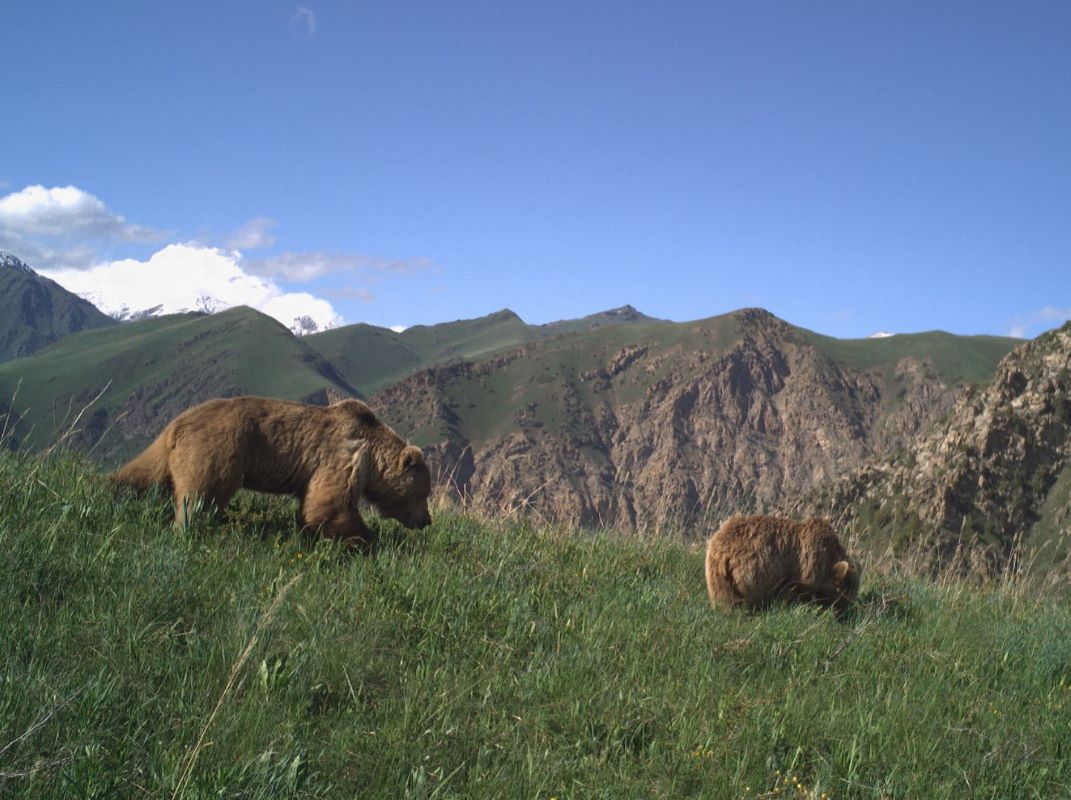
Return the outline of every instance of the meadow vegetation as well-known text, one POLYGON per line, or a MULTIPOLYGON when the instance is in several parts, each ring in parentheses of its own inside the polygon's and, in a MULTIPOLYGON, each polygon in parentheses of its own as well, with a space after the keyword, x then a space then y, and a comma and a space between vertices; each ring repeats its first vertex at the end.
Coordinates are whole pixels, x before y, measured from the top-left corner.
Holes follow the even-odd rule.
POLYGON ((414 534, 382 522, 382 548, 372 557, 352 556, 295 532, 291 503, 241 494, 222 521, 203 520, 184 533, 173 531, 166 497, 114 500, 100 473, 69 456, 0 455, 0 796, 7 798, 95 797, 524 798, 1054 798, 1071 796, 1071 602, 1057 590, 1039 591, 1006 579, 986 583, 922 578, 908 564, 867 558, 860 605, 844 617, 799 605, 760 613, 719 614, 707 606, 700 543, 548 528, 509 518, 488 519, 441 507, 431 528, 414 534))

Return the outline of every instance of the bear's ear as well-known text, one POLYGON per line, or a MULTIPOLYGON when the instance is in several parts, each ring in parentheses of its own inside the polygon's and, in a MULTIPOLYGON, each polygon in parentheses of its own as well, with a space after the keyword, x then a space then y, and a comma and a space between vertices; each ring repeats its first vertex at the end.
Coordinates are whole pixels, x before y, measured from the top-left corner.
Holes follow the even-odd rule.
POLYGON ((424 462, 423 455, 420 449, 414 446, 408 446, 403 449, 400 457, 401 467, 403 471, 408 470, 424 462))
POLYGON ((852 570, 852 566, 850 562, 846 560, 842 560, 833 564, 833 574, 835 579, 842 582, 852 570))

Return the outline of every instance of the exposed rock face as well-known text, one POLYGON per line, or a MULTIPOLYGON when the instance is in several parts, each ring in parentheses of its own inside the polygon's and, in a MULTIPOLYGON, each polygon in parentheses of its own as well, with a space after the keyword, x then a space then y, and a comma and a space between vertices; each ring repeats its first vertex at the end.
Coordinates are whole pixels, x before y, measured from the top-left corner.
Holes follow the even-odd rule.
MULTIPOLYGON (((1071 465, 1071 322, 1015 349, 1002 360, 990 385, 964 389, 948 415, 935 428, 913 440, 900 456, 860 470, 831 486, 812 505, 829 514, 880 521, 892 515, 916 520, 919 535, 939 559, 962 547, 984 550, 990 565, 1003 565, 1010 556, 1023 554, 1019 544, 1033 550, 1042 538, 1050 543, 1071 533, 1071 465)), ((1061 550, 1048 553, 1051 559, 1060 560, 1067 554, 1061 550)))
MULTIPOLYGON (((589 369, 563 370, 563 358, 545 359, 539 344, 473 364, 463 363, 423 371, 374 397, 372 403, 400 430, 417 431, 438 444, 425 450, 432 465, 451 478, 450 485, 477 504, 498 511, 525 509, 544 519, 655 532, 705 531, 733 512, 771 509, 896 448, 950 406, 952 394, 929 362, 907 357, 897 364, 891 385, 878 374, 850 370, 821 355, 797 330, 764 311, 753 309, 735 314, 736 338, 729 348, 634 345, 600 355, 601 363, 589 369), (489 436, 472 421, 503 413, 510 412, 489 436), (482 386, 490 404, 486 410, 471 405, 482 386), (501 385, 513 387, 508 397, 490 396, 501 385), (509 375, 496 385, 495 375, 509 375)), ((696 327, 689 342, 717 333, 696 327)))

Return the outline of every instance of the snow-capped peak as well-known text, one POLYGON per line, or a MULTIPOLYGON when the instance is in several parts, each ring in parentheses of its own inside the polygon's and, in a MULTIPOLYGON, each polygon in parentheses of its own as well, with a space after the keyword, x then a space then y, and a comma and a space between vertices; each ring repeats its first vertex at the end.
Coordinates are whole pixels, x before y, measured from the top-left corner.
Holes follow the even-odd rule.
POLYGON ((0 266, 16 269, 35 276, 37 273, 13 254, 5 251, 0 251, 0 266))

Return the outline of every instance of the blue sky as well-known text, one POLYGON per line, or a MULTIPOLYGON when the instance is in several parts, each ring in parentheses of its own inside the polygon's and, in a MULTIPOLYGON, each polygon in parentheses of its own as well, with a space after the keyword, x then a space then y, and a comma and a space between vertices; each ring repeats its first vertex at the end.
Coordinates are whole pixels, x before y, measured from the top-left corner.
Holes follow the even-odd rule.
POLYGON ((1071 313, 1071 3, 648 2, 142 2, 36 2, 4 5, 0 19, 5 78, 0 84, 0 245, 106 306, 144 304, 150 291, 208 294, 225 304, 249 295, 280 306, 279 317, 307 307, 337 321, 408 325, 477 316, 508 306, 532 323, 574 317, 628 303, 653 316, 685 321, 757 304, 798 325, 836 336, 865 336, 877 330, 1035 335, 1071 313))

